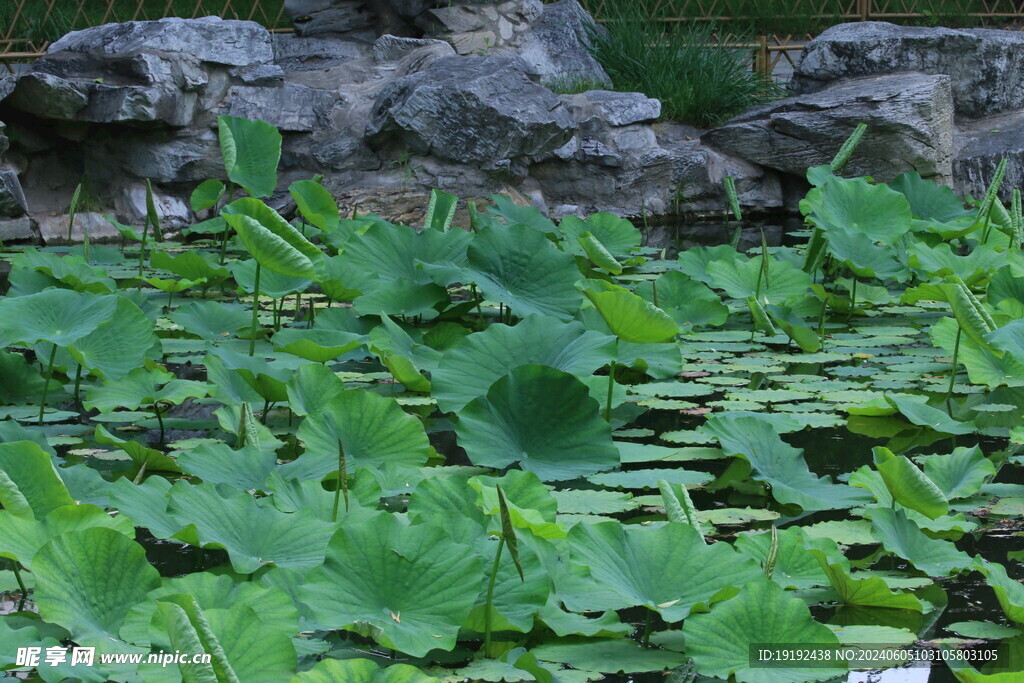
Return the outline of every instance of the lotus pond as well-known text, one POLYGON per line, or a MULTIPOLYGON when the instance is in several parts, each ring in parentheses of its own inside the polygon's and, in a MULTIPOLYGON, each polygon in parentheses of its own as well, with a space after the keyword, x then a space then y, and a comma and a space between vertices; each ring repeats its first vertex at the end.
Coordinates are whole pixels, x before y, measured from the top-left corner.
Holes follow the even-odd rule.
POLYGON ((497 195, 488 206, 470 205, 468 225, 452 227, 457 199, 435 190, 421 232, 368 215, 344 216, 317 179, 293 183, 294 216, 284 217, 261 200, 275 190, 281 137, 265 123, 221 117, 226 179, 199 185, 191 200, 210 218, 190 228, 192 243, 161 243, 155 210, 142 227, 121 226, 125 245, 5 251, 10 268, 0 305, 0 589, 5 590, 0 653, 3 668, 45 681, 540 681, 733 679, 739 681, 865 680, 848 669, 879 670, 924 657, 931 670, 898 671, 885 680, 1019 681, 1024 665, 1022 418, 1024 414, 1024 268, 1020 192, 1006 208, 997 198, 998 176, 986 197, 966 200, 912 173, 885 184, 841 175, 861 130, 829 166, 809 169, 804 229, 777 247, 699 246, 667 259, 630 222, 608 214, 554 221, 497 195), (204 664, 18 663, 17 648, 93 647, 102 654, 209 653, 204 664), (790 645, 853 652, 855 662, 758 664, 751 651, 790 645))

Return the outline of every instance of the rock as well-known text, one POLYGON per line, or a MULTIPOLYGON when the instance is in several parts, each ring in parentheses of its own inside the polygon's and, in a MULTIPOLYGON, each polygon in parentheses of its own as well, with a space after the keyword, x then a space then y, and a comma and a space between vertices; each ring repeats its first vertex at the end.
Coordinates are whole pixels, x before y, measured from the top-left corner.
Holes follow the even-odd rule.
POLYGON ((659 118, 661 113, 661 104, 659 100, 645 96, 641 93, 624 93, 600 90, 593 90, 578 94, 562 96, 579 127, 586 129, 602 124, 613 126, 623 126, 635 123, 653 121, 659 118))
POLYGON ((291 34, 273 34, 274 62, 287 73, 323 69, 340 65, 365 56, 367 45, 352 41, 344 41, 335 39, 310 37, 291 34))
POLYGON ((379 37, 373 44, 373 56, 376 62, 388 62, 400 60, 412 52, 422 47, 434 45, 442 45, 447 48, 451 47, 443 40, 402 37, 386 34, 379 37))
POLYGON ((17 218, 26 214, 28 210, 28 204, 16 172, 12 170, 0 170, 0 218, 17 218))
POLYGON ((17 77, 12 75, 4 75, 0 77, 0 102, 7 98, 14 90, 17 82, 17 77))
POLYGON ((285 0, 284 9, 291 19, 299 36, 313 36, 325 34, 340 34, 372 29, 376 22, 376 16, 363 0, 285 0))
MULTIPOLYGON (((102 214, 93 212, 76 213, 70 243, 81 243, 84 239, 85 232, 88 231, 89 239, 91 243, 115 242, 120 241, 121 235, 111 223, 105 219, 102 214)), ((37 224, 41 239, 46 246, 63 245, 69 244, 68 237, 69 214, 37 217, 37 224)))
POLYGON ((1014 112, 995 117, 974 121, 958 129, 956 137, 957 150, 953 166, 954 188, 961 197, 969 193, 975 197, 983 197, 994 175, 996 168, 1003 157, 1007 160, 1006 172, 1000 190, 1000 196, 1006 203, 1010 200, 1012 189, 1024 187, 1024 112, 1014 112))
POLYGON ((276 64, 262 64, 231 69, 229 73, 233 78, 237 79, 246 85, 263 86, 279 85, 284 82, 285 73, 283 68, 276 64))
POLYGON ((791 83, 792 90, 798 94, 817 92, 838 79, 910 71, 949 76, 957 114, 975 118, 1024 107, 1024 89, 1020 85, 1024 75, 1024 35, 1017 31, 907 27, 881 22, 861 22, 838 25, 829 29, 807 44, 791 83))
POLYGON ((462 55, 478 55, 507 54, 497 49, 507 46, 517 46, 523 35, 542 14, 544 9, 541 0, 522 0, 487 2, 478 0, 466 2, 450 2, 426 11, 417 17, 416 22, 423 30, 426 37, 445 39, 462 55))
MULTIPOLYGON (((193 214, 189 205, 182 199, 162 192, 157 188, 153 188, 154 205, 163 231, 177 232, 193 223, 193 214)), ((145 183, 134 182, 126 185, 115 196, 115 207, 119 220, 130 225, 142 225, 147 215, 147 189, 145 183)))
POLYGON ((67 34, 49 47, 48 53, 72 52, 114 55, 138 52, 142 50, 186 55, 199 61, 234 66, 269 63, 273 61, 273 50, 269 31, 255 22, 221 19, 217 17, 205 17, 198 19, 167 18, 156 21, 134 21, 116 24, 107 24, 67 34))
POLYGON ((854 175, 866 174, 885 182, 906 171, 913 171, 947 184, 951 182, 953 150, 953 111, 950 78, 939 75, 904 74, 856 79, 845 81, 817 93, 793 97, 757 107, 706 133, 702 141, 724 152, 770 168, 802 176, 808 167, 829 163, 843 142, 860 122, 868 124, 869 128, 850 163, 849 172, 854 175))
POLYGON ((112 162, 119 161, 124 170, 137 178, 147 178, 160 183, 200 182, 209 178, 223 176, 223 167, 217 134, 209 129, 198 130, 184 129, 176 133, 152 134, 142 137, 136 137, 127 142, 114 140, 108 141, 102 154, 112 162))
POLYGON ((329 113, 336 101, 336 96, 326 91, 292 83, 286 83, 282 86, 273 87, 235 86, 231 88, 225 103, 226 113, 231 116, 263 120, 283 131, 303 131, 308 132, 326 125, 329 120, 329 113))
POLYGON ((9 139, 6 134, 7 128, 3 121, 0 121, 0 159, 2 159, 2 155, 9 149, 9 139))
POLYGON ((573 85, 585 83, 593 87, 611 87, 611 80, 589 50, 590 44, 588 32, 594 30, 595 25, 593 20, 576 0, 561 0, 553 4, 545 5, 541 17, 529 27, 517 48, 519 56, 539 73, 544 84, 573 85))
POLYGON ((495 166, 504 160, 544 156, 564 145, 573 134, 573 122, 561 99, 532 80, 525 63, 515 58, 493 57, 449 57, 435 61, 421 71, 408 75, 385 87, 375 102, 367 127, 368 137, 394 131, 416 153, 434 155, 442 159, 495 166))
POLYGON ((311 145, 311 153, 317 164, 326 169, 334 171, 351 171, 355 170, 372 171, 380 169, 382 162, 364 142, 363 140, 339 131, 333 131, 311 145))
POLYGON ((0 219, 0 243, 7 244, 37 244, 39 241, 39 237, 33 229, 32 220, 27 216, 23 216, 15 219, 0 219))
POLYGON ((72 119, 89 104, 88 90, 84 84, 75 83, 49 74, 40 73, 38 74, 28 74, 19 79, 17 86, 9 99, 9 104, 23 110, 44 118, 64 120, 72 119))

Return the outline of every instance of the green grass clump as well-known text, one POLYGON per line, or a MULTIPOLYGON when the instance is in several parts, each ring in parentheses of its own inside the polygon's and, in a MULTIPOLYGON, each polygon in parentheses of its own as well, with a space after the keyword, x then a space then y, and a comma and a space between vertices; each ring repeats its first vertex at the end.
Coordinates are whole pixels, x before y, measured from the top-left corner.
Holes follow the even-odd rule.
POLYGON ((748 49, 720 48, 716 27, 708 23, 691 23, 665 22, 661 16, 649 14, 642 5, 614 5, 601 15, 606 20, 602 28, 591 32, 592 51, 612 80, 614 90, 626 92, 638 91, 662 102, 662 118, 680 121, 701 127, 712 127, 755 105, 779 96, 781 90, 774 80, 752 71, 752 55, 748 49))

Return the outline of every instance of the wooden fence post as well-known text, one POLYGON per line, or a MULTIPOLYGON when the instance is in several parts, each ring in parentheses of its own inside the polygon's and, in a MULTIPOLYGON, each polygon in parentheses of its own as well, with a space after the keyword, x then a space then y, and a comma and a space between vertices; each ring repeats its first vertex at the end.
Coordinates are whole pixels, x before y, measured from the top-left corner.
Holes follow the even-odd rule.
POLYGON ((858 0, 858 13, 861 21, 868 21, 871 17, 871 0, 858 0))

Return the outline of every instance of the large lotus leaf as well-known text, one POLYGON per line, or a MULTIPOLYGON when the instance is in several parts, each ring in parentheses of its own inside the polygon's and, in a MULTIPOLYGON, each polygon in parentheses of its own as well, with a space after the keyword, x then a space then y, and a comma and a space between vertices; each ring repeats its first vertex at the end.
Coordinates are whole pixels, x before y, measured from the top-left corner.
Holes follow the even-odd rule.
POLYGON ((922 514, 931 519, 935 519, 948 513, 949 507, 946 497, 936 484, 929 479, 914 463, 904 456, 896 456, 889 449, 877 446, 874 450, 874 463, 893 500, 897 503, 922 514))
POLYGON ((717 261, 742 262, 748 258, 738 252, 735 248, 727 244, 723 244, 712 247, 694 247, 681 252, 677 258, 680 271, 692 278, 711 286, 712 279, 708 271, 710 264, 717 261))
MULTIPOLYGON (((784 588, 794 588, 801 589, 826 585, 830 582, 818 562, 817 558, 805 547, 806 537, 803 528, 792 527, 780 530, 777 534, 778 542, 776 561, 771 579, 784 588)), ((738 534, 735 544, 737 551, 750 557, 761 566, 766 566, 772 542, 772 534, 765 532, 738 534)))
POLYGON ((299 211, 303 219, 319 229, 328 232, 338 229, 340 223, 340 215, 338 207, 331 194, 324 188, 322 184, 313 180, 302 180, 292 183, 289 187, 289 192, 295 200, 299 211))
POLYGON ((496 488, 500 486, 505 498, 510 520, 514 528, 527 529, 540 538, 564 538, 565 532, 556 522, 558 504, 549 488, 542 483, 535 473, 525 471, 511 470, 499 478, 481 475, 470 479, 469 486, 478 492, 475 502, 489 517, 489 530, 493 533, 502 533, 502 524, 500 510, 500 500, 496 488))
MULTIPOLYGON (((467 249, 473 238, 471 234, 460 230, 444 232, 429 229, 419 233, 408 226, 378 222, 369 226, 364 232, 353 235, 345 245, 340 257, 344 272, 352 278, 353 286, 365 285, 371 288, 379 287, 391 280, 404 280, 420 285, 433 282, 432 270, 424 268, 424 264, 436 266, 459 267, 465 264, 467 249)), ((443 286, 449 282, 440 282, 443 286)))
POLYGON ((230 180, 244 188, 252 197, 268 197, 275 191, 277 182, 277 168, 281 155, 282 136, 274 126, 263 121, 227 116, 219 116, 218 121, 218 131, 224 166, 230 180))
POLYGON ((0 385, 0 404, 34 403, 39 400, 45 381, 41 374, 34 366, 29 364, 23 355, 11 352, 0 350, 0 377, 4 378, 0 385))
POLYGON ((858 276, 883 280, 889 278, 902 282, 910 278, 911 273, 904 260, 899 249, 889 245, 876 243, 868 236, 862 233, 844 232, 834 232, 827 235, 829 249, 838 260, 846 265, 858 276))
POLYGON ((176 461, 160 450, 148 447, 136 440, 120 438, 106 429, 102 424, 97 424, 94 431, 94 439, 96 443, 116 446, 130 457, 134 467, 128 471, 129 476, 136 476, 141 470, 177 473, 181 471, 176 461))
POLYGON ((275 468, 277 462, 276 453, 249 446, 234 451, 224 442, 201 443, 193 448, 185 449, 177 454, 177 461, 183 472, 196 476, 206 482, 217 484, 225 484, 233 488, 241 490, 262 489, 270 472, 275 468))
POLYGON ((431 388, 430 382, 423 373, 423 370, 434 371, 440 358, 440 353, 433 349, 414 340, 407 331, 390 319, 386 314, 381 317, 382 324, 370 332, 370 349, 398 382, 411 391, 422 392, 429 392, 431 388))
POLYGON ((230 226, 236 230, 240 239, 251 256, 266 269, 291 277, 311 278, 316 275, 316 264, 323 256, 322 252, 310 242, 280 215, 261 201, 251 198, 241 198, 224 208, 223 215, 230 226))
POLYGON ((970 423, 963 423, 952 419, 947 413, 928 405, 926 397, 912 396, 902 396, 898 394, 887 394, 885 399, 913 424, 926 427, 942 433, 963 435, 977 431, 977 427, 970 423))
POLYGON ((173 255, 163 251, 153 251, 150 256, 150 264, 152 268, 169 271, 183 278, 191 280, 205 280, 207 287, 226 279, 230 274, 228 269, 218 264, 215 255, 199 250, 190 250, 173 255))
POLYGON ((922 463, 924 473, 943 493, 950 500, 970 497, 977 493, 988 478, 996 473, 995 465, 985 457, 979 446, 954 448, 951 454, 919 456, 915 459, 922 463))
POLYGON ((449 299, 448 291, 442 286, 432 283, 419 284, 412 280, 402 279, 380 278, 372 285, 360 285, 360 289, 365 293, 353 299, 353 307, 361 315, 399 315, 407 317, 426 316, 428 319, 436 314, 435 308, 449 299))
POLYGON ((817 558, 830 583, 844 605, 851 605, 911 610, 920 612, 925 610, 919 598, 910 593, 899 593, 891 590, 881 577, 856 578, 852 576, 848 567, 832 558, 822 549, 812 548, 808 551, 817 558))
POLYGON ((121 478, 109 485, 111 503, 121 512, 127 515, 139 527, 146 528, 156 538, 165 539, 174 536, 182 539, 186 534, 191 542, 198 542, 192 527, 189 532, 182 533, 184 529, 190 525, 192 521, 180 522, 168 513, 169 500, 168 495, 172 485, 164 477, 150 477, 138 485, 125 478, 121 478))
POLYGON ((90 292, 98 294, 104 294, 117 290, 116 283, 103 268, 89 265, 81 255, 75 254, 60 255, 55 253, 37 251, 33 248, 14 255, 11 259, 10 295, 20 296, 42 291, 50 287, 64 285, 78 292, 90 292))
POLYGON ((184 525, 194 524, 198 531, 201 544, 223 547, 227 551, 234 570, 242 574, 249 574, 268 564, 289 568, 306 569, 319 565, 323 558, 326 545, 334 527, 307 514, 285 514, 269 505, 260 505, 251 495, 224 485, 205 484, 193 485, 180 481, 171 488, 169 514, 184 525))
POLYGON ((159 403, 174 405, 180 404, 189 398, 200 398, 207 395, 208 387, 202 382, 176 379, 174 375, 162 369, 154 369, 138 367, 119 379, 92 387, 87 392, 83 405, 90 410, 98 410, 102 413, 108 413, 117 409, 136 410, 143 407, 149 407, 159 403))
POLYGON ((85 335, 72 342, 69 350, 75 361, 102 377, 115 380, 142 366, 149 355, 150 349, 159 342, 155 335, 153 322, 131 301, 124 297, 116 297, 116 304, 110 318, 85 335))
POLYGON ((96 527, 66 533, 50 541, 37 552, 33 561, 33 573, 36 584, 34 597, 44 620, 59 624, 70 630, 79 644, 85 639, 115 640, 126 615, 133 606, 145 600, 148 592, 160 585, 159 573, 148 561, 143 547, 127 536, 114 529, 96 527))
POLYGON ((326 490, 320 480, 308 480, 286 479, 278 472, 272 473, 267 482, 266 488, 273 491, 271 502, 277 509, 288 513, 298 512, 309 513, 321 520, 331 522, 335 520, 339 523, 357 523, 375 513, 379 502, 383 494, 382 489, 376 478, 379 472, 365 467, 359 469, 348 481, 348 507, 340 502, 336 512, 334 506, 335 492, 326 490))
POLYGON ((62 289, 52 289, 25 296, 0 298, 0 338, 10 344, 33 345, 39 342, 47 342, 66 347, 86 336, 112 317, 120 299, 112 296, 101 296, 62 289))
POLYGON ((924 277, 922 279, 956 276, 969 283, 975 282, 985 277, 1001 265, 1005 259, 1005 255, 988 245, 979 245, 970 253, 963 256, 953 253, 950 243, 943 242, 932 248, 923 242, 913 242, 908 249, 908 265, 924 277))
MULTIPOLYGON (((519 543, 518 550, 519 565, 513 559, 506 545, 498 565, 494 585, 491 610, 491 628, 496 631, 516 631, 528 634, 534 625, 534 616, 546 605, 551 589, 551 581, 532 546, 526 543, 519 543), (518 567, 522 569, 524 578, 520 577, 518 567)), ((480 632, 486 630, 486 592, 490 575, 483 577, 476 603, 465 624, 466 628, 480 632)), ((480 536, 475 540, 474 547, 483 565, 492 568, 498 542, 486 536, 480 536)))
POLYGON ((1005 615, 1012 621, 1019 624, 1024 624, 1024 584, 1009 577, 1004 566, 995 562, 984 562, 978 569, 985 575, 988 584, 993 590, 1005 615))
POLYGON ((565 216, 559 224, 558 230, 563 236, 568 250, 575 253, 582 253, 578 240, 585 233, 590 233, 613 257, 622 257, 630 255, 640 247, 642 242, 642 234, 630 221, 606 212, 591 214, 585 221, 573 216, 565 216))
POLYGON ((286 384, 289 406, 294 413, 300 416, 305 416, 321 410, 346 389, 343 382, 328 366, 317 364, 307 364, 298 368, 286 384))
POLYGON ((393 398, 381 396, 364 390, 346 390, 325 404, 319 411, 308 416, 299 427, 297 436, 305 445, 305 452, 297 460, 281 468, 283 476, 302 479, 319 478, 339 469, 339 442, 344 449, 347 470, 351 473, 361 466, 381 467, 388 464, 410 467, 421 467, 427 462, 430 446, 422 424, 416 417, 405 413, 393 398))
POLYGON ((251 313, 239 304, 227 304, 215 301, 189 301, 177 307, 169 316, 172 322, 180 326, 187 332, 208 340, 224 339, 251 325, 251 313))
POLYGON ((723 304, 719 296, 703 284, 678 271, 669 271, 660 275, 656 281, 643 281, 636 286, 636 294, 652 303, 673 318, 678 325, 682 328, 705 325, 717 326, 724 324, 729 314, 728 308, 723 304))
MULTIPOLYGON (((1004 353, 1000 356, 979 345, 967 335, 961 335, 958 359, 966 368, 971 383, 982 385, 992 389, 1002 386, 1016 387, 1024 385, 1024 360, 1017 361, 1012 354, 1004 353)), ((930 337, 934 345, 952 355, 955 348, 958 324, 952 317, 945 317, 933 326, 930 331, 930 337)))
POLYGON ((616 336, 624 341, 638 343, 655 343, 671 341, 679 331, 678 325, 667 313, 650 302, 622 287, 600 280, 587 280, 580 289, 597 310, 609 328, 616 336))
POLYGON ((75 503, 52 463, 51 457, 37 442, 25 440, 0 443, 0 503, 6 511, 13 515, 27 519, 42 520, 55 509, 75 503))
POLYGON ((451 541, 442 529, 429 525, 405 526, 394 516, 383 513, 362 524, 342 527, 331 539, 324 564, 310 572, 299 590, 301 599, 311 611, 317 623, 329 628, 367 629, 377 642, 419 658, 433 649, 451 650, 455 645, 460 626, 469 615, 483 581, 483 564, 469 547, 451 541))
POLYGON ((214 395, 229 396, 237 402, 247 402, 259 399, 272 402, 279 402, 287 400, 286 383, 296 368, 307 363, 307 360, 286 356, 277 358, 272 362, 268 362, 262 358, 243 355, 228 348, 216 348, 204 359, 210 383, 214 386, 214 395))
POLYGON ((832 484, 829 476, 817 477, 809 470, 803 456, 803 451, 787 444, 779 437, 771 420, 761 415, 725 413, 711 417, 705 426, 705 431, 718 438, 724 452, 731 455, 739 455, 750 462, 753 477, 771 484, 772 495, 781 503, 798 505, 806 511, 847 508, 871 501, 870 494, 845 485, 832 484))
POLYGON ((428 478, 419 484, 409 500, 408 513, 411 520, 435 525, 445 530, 451 540, 473 546, 479 537, 485 536, 488 526, 488 518, 476 503, 478 494, 469 484, 469 478, 463 475, 454 474, 449 476, 428 478))
POLYGON ((564 663, 576 669, 589 672, 597 671, 607 673, 628 673, 661 672, 666 669, 674 669, 686 664, 687 655, 678 652, 644 647, 638 643, 629 639, 586 639, 570 638, 550 641, 536 647, 531 652, 537 659, 558 664, 564 663))
POLYGON ((476 284, 489 301, 505 303, 520 317, 534 314, 551 316, 562 320, 570 320, 582 302, 582 296, 575 286, 579 276, 572 256, 559 250, 542 234, 519 224, 513 224, 505 227, 485 227, 474 236, 467 250, 467 264, 464 270, 465 280, 476 284))
POLYGON ((440 683, 440 679, 430 676, 413 666, 405 664, 394 664, 385 668, 379 668, 376 662, 369 659, 350 659, 344 660, 324 659, 311 669, 293 676, 289 683, 337 683, 341 681, 348 683, 440 683))
POLYGON ((863 178, 851 179, 834 178, 818 188, 812 189, 800 204, 801 210, 813 224, 823 229, 826 233, 848 233, 861 234, 876 242, 892 245, 911 228, 912 213, 910 204, 904 195, 884 185, 872 185, 863 178))
MULTIPOLYGON (((488 206, 486 210, 489 216, 501 218, 508 226, 517 224, 528 227, 541 233, 552 234, 557 232, 554 223, 543 215, 537 207, 529 205, 519 205, 511 197, 492 193, 489 197, 495 206, 488 206)), ((492 223, 492 224, 500 227, 500 223, 492 223)))
POLYGON ((725 291, 728 296, 741 299, 756 296, 758 291, 758 282, 760 281, 760 300, 779 304, 790 297, 801 297, 806 293, 810 283, 810 275, 789 262, 780 260, 773 256, 768 256, 767 279, 763 273, 763 255, 748 259, 742 259, 713 261, 708 264, 707 269, 711 286, 725 291))
POLYGON ((1017 274, 1012 266, 1007 265, 1000 268, 992 275, 986 290, 986 302, 993 307, 1003 300, 1009 299, 1024 303, 1024 278, 1017 274))
POLYGON ((458 441, 474 464, 502 469, 519 463, 523 469, 533 472, 543 480, 562 480, 593 474, 619 465, 619 454, 612 441, 610 427, 599 415, 599 407, 584 384, 571 375, 547 366, 527 365, 515 369, 495 382, 484 397, 477 398, 463 409, 457 429, 458 441))
POLYGON ((987 334, 984 339, 998 351, 1008 354, 1016 361, 1024 363, 1024 320, 1013 320, 1007 324, 987 334))
POLYGON ((956 573, 972 566, 973 561, 971 557, 960 551, 950 542, 931 538, 923 533, 915 523, 908 518, 905 512, 890 508, 875 507, 870 509, 869 515, 872 522, 872 536, 889 551, 913 564, 916 568, 931 576, 945 576, 956 573))
POLYGON ((441 409, 447 412, 458 412, 473 399, 485 395, 494 381, 520 365, 532 364, 549 366, 581 378, 587 377, 615 357, 614 337, 587 330, 579 322, 562 323, 552 318, 541 316, 529 316, 513 327, 500 324, 491 325, 484 331, 471 334, 455 347, 444 353, 436 370, 432 374, 433 395, 441 409))
POLYGON ((38 550, 48 541, 65 533, 93 527, 105 527, 112 528, 134 539, 134 527, 131 521, 123 515, 112 517, 97 505, 83 505, 68 505, 54 509, 41 520, 23 518, 6 511, 0 512, 0 555, 19 561, 24 566, 31 569, 33 559, 38 550))
POLYGON ((687 654, 694 658, 698 673, 723 678, 734 677, 740 683, 775 683, 780 680, 794 683, 829 679, 845 672, 846 666, 832 667, 798 668, 789 662, 769 666, 751 661, 750 647, 756 643, 759 648, 770 649, 774 645, 789 647, 839 647, 839 640, 828 627, 815 621, 803 601, 788 594, 775 583, 764 580, 749 583, 733 598, 717 605, 707 614, 696 614, 687 619, 683 627, 687 654))
MULTIPOLYGON (((706 605, 728 596, 730 588, 738 588, 761 575, 761 570, 750 558, 735 552, 728 544, 719 543, 708 545, 691 526, 670 524, 655 528, 623 524, 614 521, 594 524, 578 524, 569 531, 570 556, 573 563, 586 567, 595 588, 614 593, 619 599, 614 606, 603 601, 598 609, 620 609, 642 605, 660 613, 667 623, 685 619, 696 605, 706 605)), ((595 608, 589 603, 586 583, 574 585, 572 593, 560 589, 559 595, 568 608, 575 611, 588 611, 595 608)))
POLYGON ((275 349, 318 363, 324 363, 356 349, 364 343, 364 338, 360 335, 340 331, 317 329, 304 330, 289 328, 277 332, 273 337, 273 342, 275 349))
POLYGON ((929 179, 924 179, 916 172, 907 172, 899 176, 888 184, 890 188, 904 195, 909 203, 912 214, 919 219, 946 222, 974 215, 973 212, 967 211, 964 207, 963 201, 948 187, 940 185, 929 179))
MULTIPOLYGON (((260 294, 275 299, 281 299, 291 294, 304 292, 312 285, 313 279, 305 277, 295 277, 278 273, 271 270, 262 269, 260 277, 260 294)), ((254 258, 241 261, 233 261, 229 266, 235 280, 242 290, 251 293, 255 287, 255 274, 258 263, 254 258)))

